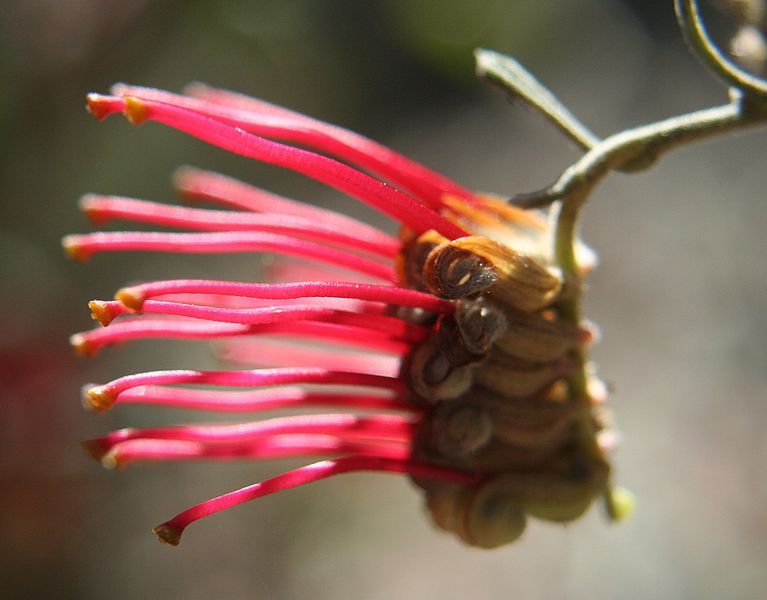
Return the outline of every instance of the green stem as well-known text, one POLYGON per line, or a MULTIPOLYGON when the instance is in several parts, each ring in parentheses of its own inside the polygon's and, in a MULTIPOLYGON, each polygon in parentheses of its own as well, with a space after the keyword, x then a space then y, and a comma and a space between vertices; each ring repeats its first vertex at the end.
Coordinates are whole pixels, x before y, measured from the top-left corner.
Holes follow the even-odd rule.
POLYGON ((579 160, 563 172, 555 183, 539 191, 517 196, 511 199, 515 204, 527 208, 546 206, 557 200, 572 196, 592 187, 612 171, 618 169, 638 171, 649 166, 663 153, 691 142, 764 124, 767 120, 767 106, 744 102, 741 93, 733 88, 731 92, 731 102, 724 105, 669 118, 658 122, 634 128, 609 136, 588 152, 579 160))
POLYGON ((563 105, 550 90, 540 83, 522 64, 510 57, 491 50, 479 48, 475 52, 477 76, 498 86, 508 93, 513 100, 520 100, 538 112, 583 150, 588 151, 600 142, 599 137, 594 134, 563 105))
MULTIPOLYGON (((586 200, 594 184, 592 184, 563 200, 556 208, 558 212, 555 221, 555 260, 562 272, 564 279, 573 285, 574 293, 568 294, 556 305, 561 318, 576 325, 581 322, 581 284, 575 250, 577 241, 578 217, 580 209, 586 200)), ((583 348, 576 348, 571 355, 571 359, 575 362, 576 368, 567 381, 570 398, 578 406, 584 409, 574 424, 578 441, 586 456, 599 461, 605 460, 598 447, 590 410, 590 400, 588 391, 587 356, 583 348)))
POLYGON ((718 49, 709 36, 703 23, 696 0, 675 0, 675 10, 680 28, 688 44, 696 56, 708 67, 711 72, 729 85, 739 89, 744 95, 757 102, 763 103, 767 102, 767 81, 751 74, 737 66, 718 49))

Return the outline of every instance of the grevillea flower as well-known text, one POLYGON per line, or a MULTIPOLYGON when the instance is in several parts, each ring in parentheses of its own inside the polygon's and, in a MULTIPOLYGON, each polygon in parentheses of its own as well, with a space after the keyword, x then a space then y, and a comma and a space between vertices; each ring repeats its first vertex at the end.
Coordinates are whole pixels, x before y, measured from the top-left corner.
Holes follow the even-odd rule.
MULTIPOLYGON (((186 198, 220 204, 220 209, 174 206, 115 196, 87 195, 80 208, 97 224, 115 219, 184 230, 180 232, 105 232, 67 236, 63 244, 72 257, 83 260, 99 252, 132 251, 199 253, 265 252, 314 261, 304 281, 299 266, 282 279, 265 283, 213 280, 171 279, 138 284, 118 290, 114 300, 94 300, 89 306, 102 327, 72 336, 72 343, 81 354, 91 356, 107 345, 145 338, 219 339, 220 351, 230 363, 268 368, 225 371, 167 370, 128 375, 84 390, 84 403, 94 410, 137 404, 234 413, 259 413, 276 409, 325 407, 332 411, 227 424, 199 424, 116 431, 85 443, 88 454, 114 468, 138 461, 268 459, 288 457, 332 457, 195 505, 154 529, 161 540, 176 545, 186 527, 198 519, 258 497, 342 473, 365 470, 408 474, 424 493, 435 523, 473 545, 492 548, 515 540, 524 530, 527 516, 563 522, 577 518, 608 488, 607 448, 612 439, 597 408, 605 396, 595 378, 586 397, 574 397, 565 379, 573 370, 572 356, 593 340, 593 330, 559 316, 557 300, 581 291, 564 280, 554 263, 551 228, 542 212, 520 210, 491 195, 475 193, 361 136, 271 104, 226 91, 195 85, 184 95, 118 84, 109 95, 89 95, 88 110, 99 119, 121 112, 131 123, 158 122, 230 151, 309 176, 374 207, 401 225, 397 238, 355 219, 290 200, 217 174, 185 167, 176 174, 175 185, 186 198)), ((581 246, 577 259, 584 274, 593 264, 593 254, 581 246)))

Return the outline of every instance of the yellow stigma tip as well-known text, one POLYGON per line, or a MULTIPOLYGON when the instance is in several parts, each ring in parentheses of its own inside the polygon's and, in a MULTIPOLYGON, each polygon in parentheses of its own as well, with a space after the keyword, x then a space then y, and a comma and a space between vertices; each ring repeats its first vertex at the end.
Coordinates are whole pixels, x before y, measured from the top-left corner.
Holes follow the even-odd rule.
POLYGON ((99 120, 105 119, 111 112, 107 102, 106 101, 106 97, 100 94, 91 93, 87 95, 87 100, 86 109, 88 112, 99 120))
POLYGON ((87 408, 98 411, 109 410, 112 406, 115 399, 112 394, 105 390, 103 386, 94 386, 89 388, 83 396, 83 403, 87 408))
POLYGON ((80 197, 78 201, 78 208, 82 211, 87 211, 93 202, 93 198, 95 198, 95 194, 89 194, 85 194, 80 197))
POLYGON ((191 96, 197 96, 206 92, 210 87, 206 84, 198 81, 194 81, 189 83, 184 86, 183 91, 184 95, 191 96))
POLYGON ((142 309, 145 298, 143 294, 139 292, 136 288, 127 287, 121 289, 115 294, 115 298, 127 308, 134 311, 141 311, 142 309))
POLYGON ((93 224, 98 224, 103 223, 109 220, 99 208, 97 200, 98 196, 94 194, 86 194, 81 197, 78 203, 79 208, 93 224))
POLYGON ((131 96, 129 96, 124 98, 125 104, 124 114, 131 124, 136 125, 142 124, 147 118, 149 110, 144 101, 138 98, 131 96))
POLYGON ((80 236, 72 235, 66 236, 62 239, 62 246, 70 258, 80 262, 86 262, 90 257, 90 252, 88 251, 79 244, 80 236))
POLYGON ((188 189, 188 180, 197 170, 192 167, 186 166, 180 166, 171 174, 171 181, 173 186, 176 191, 182 194, 189 195, 190 193, 188 189))
POLYGON ((91 315, 92 319, 97 320, 103 326, 107 326, 111 323, 115 316, 105 302, 95 300, 89 302, 88 305, 91 311, 91 315))
POLYGON ((166 524, 163 524, 152 529, 160 542, 174 546, 179 544, 181 537, 181 532, 174 528, 166 524))
POLYGON ((79 333, 70 336, 69 340, 70 344, 78 355, 85 357, 93 357, 98 351, 98 347, 89 340, 86 335, 79 333))
POLYGON ((122 467, 121 463, 118 456, 114 450, 104 453, 100 460, 102 466, 106 469, 111 470, 115 470, 122 467))
POLYGON ((636 503, 636 499, 633 493, 626 489, 621 487, 614 487, 608 491, 606 500, 608 513, 611 520, 615 522, 621 522, 630 518, 635 511, 636 503))
POLYGON ((129 86, 122 82, 116 82, 110 86, 110 93, 116 96, 125 96, 125 93, 129 86))

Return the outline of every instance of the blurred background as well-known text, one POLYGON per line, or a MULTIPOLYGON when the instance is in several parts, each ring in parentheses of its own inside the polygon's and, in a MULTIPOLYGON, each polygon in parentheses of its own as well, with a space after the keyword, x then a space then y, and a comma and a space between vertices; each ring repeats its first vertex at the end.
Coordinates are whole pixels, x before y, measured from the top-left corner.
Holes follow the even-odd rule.
MULTIPOLYGON (((207 344, 146 342, 108 349, 94 362, 72 356, 66 336, 92 326, 85 304, 135 280, 186 276, 257 278, 261 262, 253 256, 191 256, 101 255, 84 265, 68 262, 59 246, 61 235, 91 230, 75 203, 87 191, 172 201, 168 177, 181 163, 215 169, 277 192, 379 222, 372 212, 304 178, 235 157, 159 126, 132 127, 116 117, 100 125, 82 109, 85 94, 121 81, 173 89, 195 80, 252 94, 360 131, 479 190, 508 194, 536 189, 552 181, 579 153, 541 120, 474 79, 471 50, 480 45, 513 54, 550 86, 583 121, 603 136, 636 124, 727 101, 724 89, 687 53, 676 29, 671 2, 534 0, 318 0, 4 0, 0 6, 0 422, 0 595, 4 598, 436 598, 757 598, 767 589, 767 425, 766 201, 765 132, 684 148, 641 175, 613 175, 597 192, 584 215, 584 236, 602 258, 588 290, 588 313, 603 329, 603 341, 593 351, 603 377, 615 387, 611 401, 625 440, 615 459, 617 481, 637 493, 639 506, 631 522, 609 527, 598 508, 568 528, 535 522, 517 545, 490 552, 467 548, 429 525, 417 491, 402 477, 355 475, 280 494, 197 523, 178 549, 159 545, 148 529, 192 504, 283 470, 278 464, 156 464, 111 473, 83 457, 78 441, 121 426, 179 422, 194 416, 129 406, 98 416, 80 410, 79 386, 140 370, 215 367, 207 344)), ((720 40, 732 35, 735 23, 716 11, 706 13, 720 40)))

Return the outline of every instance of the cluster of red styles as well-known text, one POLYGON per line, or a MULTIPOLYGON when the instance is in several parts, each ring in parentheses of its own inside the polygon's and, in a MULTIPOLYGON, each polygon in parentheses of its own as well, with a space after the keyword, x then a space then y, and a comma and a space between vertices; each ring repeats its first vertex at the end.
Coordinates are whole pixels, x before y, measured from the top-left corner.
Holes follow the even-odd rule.
MULTIPOLYGON (((116 220, 150 224, 183 232, 99 232, 65 237, 63 244, 71 256, 82 261, 99 252, 268 253, 304 260, 286 262, 280 276, 267 283, 196 279, 173 279, 135 284, 117 291, 114 300, 90 302, 91 314, 102 326, 71 337, 76 351, 89 357, 108 345, 136 339, 216 339, 218 352, 238 370, 164 370, 129 375, 84 389, 85 406, 100 412, 127 403, 244 414, 299 408, 309 413, 242 422, 122 429, 84 443, 88 454, 112 468, 138 461, 179 460, 240 460, 316 457, 322 460, 193 506, 154 529, 161 540, 175 545, 191 522, 250 500, 342 473, 365 471, 404 473, 421 489, 434 523, 471 545, 489 548, 512 542, 523 533, 528 516, 563 523, 579 517, 606 490, 610 470, 606 455, 615 437, 602 418, 603 386, 591 376, 587 398, 573 398, 566 380, 575 367, 572 355, 594 341, 593 328, 561 319, 555 304, 567 294, 579 293, 554 266, 552 228, 543 212, 515 208, 496 196, 476 193, 358 134, 250 97, 196 84, 181 94, 119 84, 107 95, 89 94, 88 109, 98 120, 120 112, 132 123, 159 122, 231 152, 301 173, 370 205, 400 225, 397 236, 344 215, 291 200, 212 172, 185 167, 175 174, 174 185, 186 199, 219 208, 176 206, 116 196, 86 195, 80 207, 96 224, 116 220), (577 435, 584 418, 594 428, 597 451, 585 451, 577 435)), ((583 276, 594 266, 594 255, 583 245, 576 252, 583 276)))

